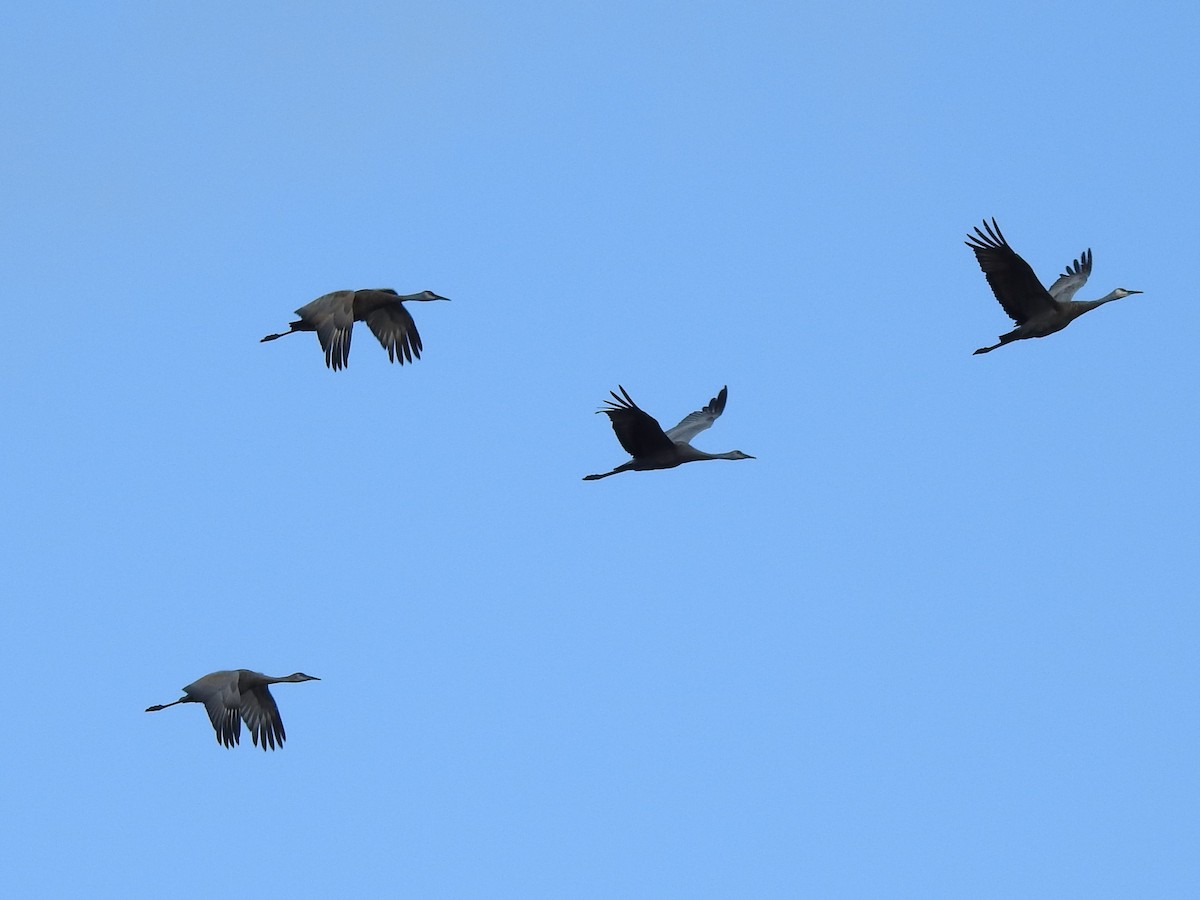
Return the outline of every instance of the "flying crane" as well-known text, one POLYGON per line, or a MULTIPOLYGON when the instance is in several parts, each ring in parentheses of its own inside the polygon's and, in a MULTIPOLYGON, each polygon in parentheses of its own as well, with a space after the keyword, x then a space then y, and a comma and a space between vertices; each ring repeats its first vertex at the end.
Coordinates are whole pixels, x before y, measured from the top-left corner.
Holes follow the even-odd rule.
POLYGON ((711 426, 724 410, 727 398, 727 386, 702 409, 689 414, 673 428, 665 432, 654 418, 637 406, 623 387, 619 385, 620 396, 610 390, 613 400, 604 401, 608 407, 597 411, 609 416, 614 431, 620 443, 633 459, 605 473, 586 475, 583 480, 596 480, 623 472, 673 468, 685 462, 716 459, 751 459, 756 458, 737 450, 715 454, 706 453, 691 446, 690 441, 697 435, 711 426))
POLYGON ((260 342, 272 341, 290 334, 303 331, 315 331, 325 355, 327 366, 336 371, 347 366, 354 321, 364 321, 388 353, 389 361, 403 364, 421 356, 422 342, 411 314, 402 304, 407 301, 450 300, 428 290, 408 295, 398 295, 393 289, 338 290, 324 295, 296 310, 299 320, 291 323, 288 331, 263 337, 260 342))
POLYGON ((255 745, 260 745, 264 751, 282 746, 286 736, 278 708, 268 689, 270 684, 302 682, 321 679, 298 672, 285 677, 274 677, 244 669, 213 672, 184 687, 184 697, 170 703, 147 707, 146 712, 157 711, 182 703, 200 703, 204 704, 219 743, 228 748, 239 744, 242 720, 246 723, 255 745))
POLYGON ((965 243, 974 251, 980 267, 1000 304, 1019 327, 1000 336, 997 344, 977 349, 974 354, 986 353, 1016 340, 1043 337, 1061 330, 1081 315, 1106 303, 1143 292, 1120 288, 1095 301, 1073 301, 1073 296, 1087 281, 1092 269, 1092 254, 1089 248, 1046 290, 1027 262, 1018 255, 1007 242, 993 217, 991 224, 983 222, 985 232, 976 227, 965 243))

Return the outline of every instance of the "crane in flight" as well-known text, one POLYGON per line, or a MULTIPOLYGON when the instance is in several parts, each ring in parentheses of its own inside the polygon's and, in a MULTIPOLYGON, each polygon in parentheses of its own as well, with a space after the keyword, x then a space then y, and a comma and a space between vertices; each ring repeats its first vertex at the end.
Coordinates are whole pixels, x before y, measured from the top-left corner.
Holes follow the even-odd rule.
POLYGON ((1143 292, 1120 288, 1095 301, 1073 301, 1073 296, 1087 281, 1092 269, 1092 254, 1089 248, 1046 290, 1027 262, 1010 247, 993 218, 990 224, 985 220, 983 224, 986 233, 977 227, 965 243, 975 253, 978 263, 1001 306, 1017 325, 1014 330, 999 336, 997 344, 977 349, 973 354, 983 354, 1016 340, 1043 337, 1061 330, 1081 315, 1106 303, 1143 292))
POLYGON ((586 475, 583 480, 596 480, 623 472, 673 468, 685 462, 716 459, 751 459, 756 458, 737 450, 715 454, 706 453, 691 446, 690 441, 697 435, 711 426, 724 410, 727 398, 727 386, 702 409, 689 414, 673 428, 665 432, 654 418, 637 406, 620 384, 621 397, 610 391, 613 399, 604 401, 609 406, 596 412, 608 415, 618 440, 633 459, 605 473, 586 475))
POLYGON ((213 672, 184 687, 184 697, 170 703, 147 707, 146 712, 158 711, 181 703, 204 703, 218 742, 229 749, 239 743, 242 720, 246 723, 255 745, 260 745, 264 751, 282 746, 286 737, 282 720, 277 706, 268 689, 271 684, 301 682, 321 679, 298 672, 284 677, 274 677, 244 669, 213 672))
POLYGON ((336 371, 347 366, 354 321, 364 321, 388 353, 389 361, 403 364, 421 356, 422 342, 411 314, 402 304, 406 301, 422 301, 449 300, 428 290, 408 295, 398 295, 393 289, 338 290, 324 295, 295 311, 300 320, 290 323, 289 331, 264 336, 260 342, 272 341, 295 332, 315 331, 325 355, 327 366, 336 371))

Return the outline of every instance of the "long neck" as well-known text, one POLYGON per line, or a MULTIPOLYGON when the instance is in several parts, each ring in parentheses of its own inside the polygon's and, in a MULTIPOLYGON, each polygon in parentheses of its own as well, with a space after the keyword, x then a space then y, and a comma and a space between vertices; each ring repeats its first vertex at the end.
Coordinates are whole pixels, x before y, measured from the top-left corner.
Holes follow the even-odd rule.
POLYGON ((264 686, 296 680, 294 675, 277 677, 247 670, 239 672, 238 686, 240 690, 245 691, 264 686))
POLYGON ((1120 299, 1120 295, 1115 291, 1097 300, 1085 301, 1070 301, 1063 305, 1072 319, 1082 315, 1087 312, 1100 306, 1117 299, 1120 299))
POLYGON ((685 457, 685 461, 692 461, 722 459, 738 459, 737 451, 732 451, 721 453, 712 454, 697 449, 688 444, 682 444, 680 448, 681 455, 685 457))
POLYGON ((282 677, 270 677, 266 678, 266 682, 270 684, 283 683, 297 683, 312 680, 320 680, 302 673, 294 673, 290 675, 282 677))
POLYGON ((264 679, 265 683, 270 684, 298 682, 308 679, 301 673, 294 673, 290 675, 278 677, 266 676, 264 679))

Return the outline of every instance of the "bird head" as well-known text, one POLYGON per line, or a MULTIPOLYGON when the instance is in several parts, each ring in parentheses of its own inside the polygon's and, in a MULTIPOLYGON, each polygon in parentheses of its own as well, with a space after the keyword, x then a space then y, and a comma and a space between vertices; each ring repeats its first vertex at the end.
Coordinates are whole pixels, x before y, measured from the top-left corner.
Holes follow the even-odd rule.
POLYGON ((1130 295, 1144 293, 1139 290, 1135 290, 1120 288, 1118 288, 1113 291, 1114 299, 1120 299, 1130 295))
POLYGON ((736 459, 756 459, 756 457, 745 453, 739 450, 731 451, 731 458, 736 459))
POLYGON ((420 301, 431 301, 440 300, 449 301, 449 298, 443 297, 429 290, 425 290, 417 294, 411 295, 410 299, 420 301))
POLYGON ((288 677, 298 682, 313 680, 321 680, 320 678, 303 673, 298 672, 288 677))

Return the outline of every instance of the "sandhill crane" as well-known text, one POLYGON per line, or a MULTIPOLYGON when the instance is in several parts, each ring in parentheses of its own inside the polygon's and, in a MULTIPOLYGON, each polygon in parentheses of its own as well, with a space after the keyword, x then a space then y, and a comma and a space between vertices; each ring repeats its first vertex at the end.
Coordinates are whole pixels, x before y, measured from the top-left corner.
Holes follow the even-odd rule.
POLYGON ((389 361, 403 363, 420 357, 422 342, 412 317, 402 304, 406 301, 450 300, 427 290, 416 294, 398 295, 393 289, 337 290, 322 296, 295 311, 300 320, 290 323, 290 331, 264 336, 260 342, 271 341, 295 332, 315 331, 325 355, 327 366, 336 371, 347 366, 354 321, 365 321, 387 352, 389 361))
POLYGON ((242 719, 246 723, 255 745, 260 745, 264 751, 282 746, 285 740, 285 731, 278 708, 268 689, 271 684, 309 681, 321 679, 298 672, 285 677, 274 677, 244 669, 213 672, 184 687, 184 697, 171 703, 147 707, 146 712, 161 710, 181 703, 203 703, 216 733, 217 742, 228 748, 239 744, 242 719))
POLYGON ((981 269, 1003 309, 1017 324, 1018 328, 1000 336, 997 344, 977 349, 974 354, 986 353, 1015 340, 1043 337, 1061 330, 1088 311, 1111 301, 1143 292, 1119 288, 1095 301, 1073 301, 1072 297, 1086 282, 1092 270, 1092 254, 1089 248, 1046 290, 1029 265, 1010 247, 993 218, 991 223, 983 222, 986 234, 977 227, 965 243, 974 251, 981 269))
POLYGON ((620 384, 621 397, 610 391, 613 399, 605 401, 609 407, 596 411, 609 416, 615 433, 620 443, 633 459, 605 473, 585 476, 583 480, 596 480, 627 471, 639 471, 672 468, 686 462, 716 459, 751 459, 756 458, 737 450, 715 454, 710 454, 692 447, 689 442, 697 435, 711 426, 724 410, 727 398, 727 386, 702 409, 689 414, 673 428, 665 432, 656 420, 637 406, 620 384))

